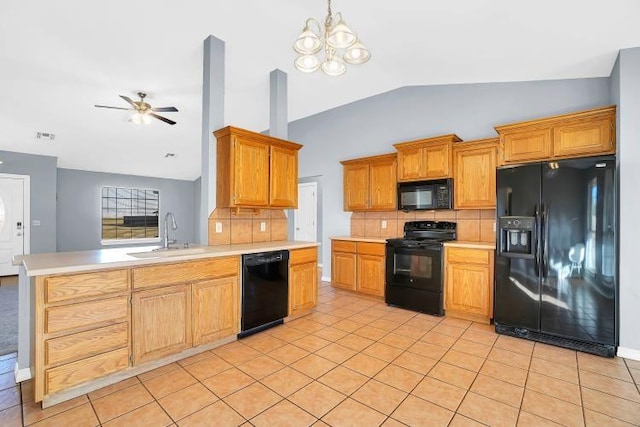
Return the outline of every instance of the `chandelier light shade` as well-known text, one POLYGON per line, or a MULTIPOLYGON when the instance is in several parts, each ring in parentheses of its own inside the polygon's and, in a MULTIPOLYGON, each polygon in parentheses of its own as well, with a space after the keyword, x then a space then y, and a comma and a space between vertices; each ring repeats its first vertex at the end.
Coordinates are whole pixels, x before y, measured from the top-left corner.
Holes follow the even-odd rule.
POLYGON ((293 45, 294 49, 299 54, 294 63, 295 67, 302 72, 311 73, 319 69, 329 76, 340 76, 346 71, 346 63, 356 65, 365 63, 370 59, 371 53, 359 39, 354 31, 347 25, 339 12, 334 16, 331 9, 331 0, 328 0, 328 10, 323 29, 319 22, 313 18, 307 19, 304 29, 293 45))

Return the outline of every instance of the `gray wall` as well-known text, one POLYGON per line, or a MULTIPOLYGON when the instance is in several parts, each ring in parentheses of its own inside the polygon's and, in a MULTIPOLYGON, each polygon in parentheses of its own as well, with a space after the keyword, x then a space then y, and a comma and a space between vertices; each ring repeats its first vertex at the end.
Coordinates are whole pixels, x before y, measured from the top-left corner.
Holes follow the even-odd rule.
POLYGON ((17 174, 30 176, 31 207, 30 211, 31 221, 40 220, 40 226, 31 226, 30 253, 40 253, 55 252, 56 248, 56 187, 57 157, 26 154, 6 151, 0 151, 0 159, 4 161, 0 166, 0 173, 17 174))
MULTIPOLYGON (((289 139, 305 145, 299 155, 299 177, 323 176, 323 213, 322 260, 330 260, 329 236, 348 235, 350 214, 343 211, 342 168, 338 161, 357 157, 394 152, 393 143, 450 133, 455 133, 465 140, 497 136, 492 126, 606 105, 610 103, 609 78, 505 83, 407 87, 362 100, 289 123, 289 139)), ((323 262, 323 276, 330 276, 330 262, 323 262)))
POLYGON ((179 242, 193 242, 195 226, 194 208, 195 204, 193 181, 186 181, 84 171, 59 168, 57 176, 58 193, 57 216, 57 229, 58 233, 57 246, 58 251, 71 251, 97 249, 101 248, 100 239, 100 228, 101 210, 100 190, 102 186, 118 186, 136 188, 158 189, 160 193, 160 215, 162 219, 167 211, 174 212, 178 226, 177 235, 179 242))
POLYGON ((632 350, 632 354, 625 355, 640 359, 640 310, 640 288, 637 277, 637 243, 640 239, 640 230, 637 225, 637 219, 640 215, 640 201, 638 187, 640 178, 640 48, 621 50, 612 77, 613 87, 618 81, 618 88, 612 91, 612 97, 618 100, 619 110, 618 142, 620 185, 620 273, 619 277, 620 287, 620 347, 632 350))
POLYGON ((203 236, 208 236, 208 227, 204 235, 202 235, 201 230, 202 225, 200 217, 202 213, 201 210, 202 199, 201 196, 202 186, 201 177, 200 177, 193 181, 194 201, 194 242, 205 245, 208 244, 208 239, 204 241, 200 241, 205 237, 203 236))

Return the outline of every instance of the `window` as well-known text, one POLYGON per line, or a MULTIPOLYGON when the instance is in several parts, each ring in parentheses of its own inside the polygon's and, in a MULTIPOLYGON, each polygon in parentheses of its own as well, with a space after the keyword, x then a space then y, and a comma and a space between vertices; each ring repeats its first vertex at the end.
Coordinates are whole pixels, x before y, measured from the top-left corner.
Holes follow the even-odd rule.
POLYGON ((159 209, 159 190, 112 187, 102 187, 101 192, 101 244, 131 243, 159 241, 159 229, 158 225, 159 209))

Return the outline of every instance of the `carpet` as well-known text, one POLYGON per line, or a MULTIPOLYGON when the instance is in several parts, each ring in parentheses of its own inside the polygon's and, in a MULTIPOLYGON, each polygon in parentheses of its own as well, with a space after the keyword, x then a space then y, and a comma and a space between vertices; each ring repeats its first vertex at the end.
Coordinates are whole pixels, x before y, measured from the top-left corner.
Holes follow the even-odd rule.
POLYGON ((17 351, 18 331, 18 284, 3 284, 0 288, 0 356, 17 351))

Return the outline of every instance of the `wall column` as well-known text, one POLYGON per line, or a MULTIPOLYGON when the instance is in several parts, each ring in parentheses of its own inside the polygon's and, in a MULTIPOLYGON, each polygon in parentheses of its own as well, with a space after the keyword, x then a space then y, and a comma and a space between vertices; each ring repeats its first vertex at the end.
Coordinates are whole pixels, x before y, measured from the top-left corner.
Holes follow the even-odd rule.
POLYGON ((216 143, 212 132, 224 126, 225 45, 223 41, 211 35, 204 39, 202 105, 201 168, 201 177, 200 212, 197 226, 198 234, 197 238, 201 244, 208 244, 208 216, 216 208, 216 143))
POLYGON ((270 126, 269 135, 283 139, 288 139, 288 105, 287 82, 287 74, 278 68, 270 72, 270 126))

